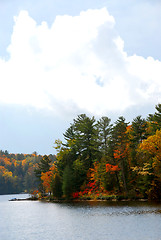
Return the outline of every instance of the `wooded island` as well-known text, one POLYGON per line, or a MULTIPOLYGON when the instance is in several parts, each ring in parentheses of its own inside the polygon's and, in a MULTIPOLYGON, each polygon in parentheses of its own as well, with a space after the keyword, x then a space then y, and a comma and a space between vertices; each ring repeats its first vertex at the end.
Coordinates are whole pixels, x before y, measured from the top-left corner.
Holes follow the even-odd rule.
POLYGON ((25 191, 32 192, 35 197, 55 199, 105 200, 115 199, 117 200, 126 199, 138 199, 161 200, 161 104, 157 104, 155 113, 150 115, 145 119, 138 115, 131 123, 126 122, 125 118, 121 116, 115 123, 111 124, 111 120, 107 117, 102 117, 98 120, 93 117, 89 117, 85 114, 78 115, 73 121, 64 134, 64 141, 58 140, 55 141, 55 147, 57 151, 57 155, 41 156, 35 153, 31 154, 10 154, 6 151, 0 151, 0 194, 15 193, 25 191))

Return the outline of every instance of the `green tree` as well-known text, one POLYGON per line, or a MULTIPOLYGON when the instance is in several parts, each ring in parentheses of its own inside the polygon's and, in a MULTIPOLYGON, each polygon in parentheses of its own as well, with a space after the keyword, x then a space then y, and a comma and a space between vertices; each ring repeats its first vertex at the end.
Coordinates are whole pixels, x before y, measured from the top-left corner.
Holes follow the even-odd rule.
POLYGON ((150 124, 151 133, 150 131, 150 133, 151 135, 155 134, 156 130, 160 130, 161 128, 161 104, 157 104, 155 107, 156 111, 154 114, 149 114, 147 120, 150 124))
POLYGON ((67 165, 64 170, 63 177, 63 183, 62 187, 63 193, 66 199, 70 199, 72 196, 74 186, 73 177, 73 172, 70 166, 67 165))
POLYGON ((98 132, 98 136, 99 144, 101 151, 104 157, 105 156, 108 154, 109 141, 112 127, 112 124, 110 124, 111 121, 112 120, 107 117, 102 117, 97 123, 98 132))
POLYGON ((62 190, 62 183, 60 175, 57 173, 56 173, 52 183, 52 190, 53 196, 57 198, 58 199, 60 199, 61 198, 63 193, 62 190))
POLYGON ((44 156, 40 161, 38 164, 38 168, 35 169, 36 176, 39 178, 40 176, 41 178, 41 173, 43 172, 44 173, 48 171, 49 171, 50 167, 51 161, 47 155, 44 155, 44 156))
POLYGON ((78 154, 80 159, 83 161, 84 161, 84 165, 86 168, 87 169, 92 166, 94 160, 97 158, 98 154, 98 147, 97 136, 96 121, 94 117, 90 118, 85 115, 86 114, 80 114, 74 121, 75 139, 75 143, 77 146, 78 154))
MULTIPOLYGON (((124 191, 127 196, 128 194, 128 170, 127 151, 127 144, 128 140, 127 133, 127 129, 128 123, 125 122, 125 118, 121 116, 118 119, 115 123, 112 129, 111 140, 111 146, 112 148, 114 165, 118 165, 120 167, 121 171, 121 177, 123 184, 124 191)), ((118 177, 116 174, 117 181, 118 183, 118 177)), ((118 186, 119 188, 119 185, 118 186)))
POLYGON ((130 146, 131 164, 133 166, 137 164, 137 148, 140 143, 145 139, 147 138, 147 126, 148 128, 147 121, 145 119, 140 116, 138 116, 132 121, 132 125, 131 125, 128 138, 129 138, 130 146))
POLYGON ((157 124, 157 129, 161 129, 161 104, 159 104, 155 106, 156 110, 155 114, 154 115, 154 122, 158 123, 157 124))

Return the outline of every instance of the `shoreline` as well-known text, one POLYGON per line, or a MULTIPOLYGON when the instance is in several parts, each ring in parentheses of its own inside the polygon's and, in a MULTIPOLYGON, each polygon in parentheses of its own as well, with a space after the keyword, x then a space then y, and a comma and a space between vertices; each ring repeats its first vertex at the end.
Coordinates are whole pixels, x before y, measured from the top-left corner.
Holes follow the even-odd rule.
MULTIPOLYGON (((10 199, 7 201, 42 201, 49 202, 62 203, 71 202, 75 203, 80 202, 155 202, 157 201, 153 201, 146 199, 71 199, 67 200, 63 199, 57 200, 59 199, 48 199, 44 198, 38 199, 40 198, 34 198, 30 197, 28 198, 19 199, 17 198, 10 199)), ((160 200, 159 202, 161 202, 160 200)))
POLYGON ((30 198, 19 198, 21 199, 15 198, 10 199, 7 201, 38 201, 40 199, 36 198, 28 197, 30 198))

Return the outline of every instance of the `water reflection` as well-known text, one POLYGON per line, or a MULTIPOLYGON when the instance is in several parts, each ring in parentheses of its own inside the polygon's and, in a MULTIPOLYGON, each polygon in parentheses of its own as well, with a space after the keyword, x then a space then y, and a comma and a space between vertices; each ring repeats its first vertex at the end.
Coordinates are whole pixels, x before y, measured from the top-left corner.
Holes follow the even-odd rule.
POLYGON ((0 196, 0 225, 1 229, 0 234, 0 239, 11 240, 47 240, 51 239, 58 240, 70 240, 74 239, 83 240, 154 240, 160 240, 161 232, 161 204, 142 202, 95 202, 91 201, 83 202, 54 203, 26 201, 9 202, 8 200, 13 197, 20 198, 19 196, 0 196))
MULTIPOLYGON (((100 215, 108 216, 131 215, 150 214, 161 214, 161 203, 152 202, 132 201, 122 201, 118 202, 112 201, 77 201, 79 202, 74 202, 62 203, 64 202, 54 203, 64 208, 65 207, 72 209, 72 208, 83 209, 87 214, 94 211, 91 210, 95 210, 96 214, 102 216, 100 215)), ((94 216, 94 213, 90 214, 94 216)))

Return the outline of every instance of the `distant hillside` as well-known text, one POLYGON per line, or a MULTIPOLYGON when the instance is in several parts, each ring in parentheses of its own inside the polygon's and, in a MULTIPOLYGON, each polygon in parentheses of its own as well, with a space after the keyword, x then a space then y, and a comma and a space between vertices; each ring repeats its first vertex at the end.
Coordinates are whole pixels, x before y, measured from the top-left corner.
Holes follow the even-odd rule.
MULTIPOLYGON (((34 173, 34 169, 37 167, 38 163, 42 158, 44 156, 40 155, 37 155, 36 151, 32 154, 11 154, 6 150, 4 151, 0 150, 0 194, 8 194, 24 192, 24 191, 29 192, 37 188, 38 183, 34 173)), ((54 162, 56 158, 55 155, 49 155, 49 158, 54 162)))

